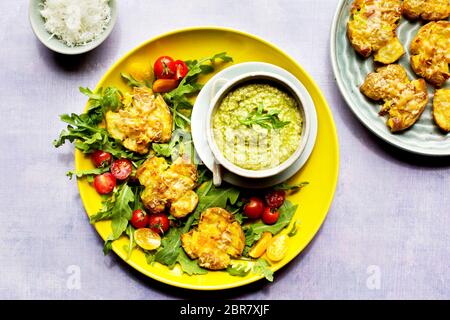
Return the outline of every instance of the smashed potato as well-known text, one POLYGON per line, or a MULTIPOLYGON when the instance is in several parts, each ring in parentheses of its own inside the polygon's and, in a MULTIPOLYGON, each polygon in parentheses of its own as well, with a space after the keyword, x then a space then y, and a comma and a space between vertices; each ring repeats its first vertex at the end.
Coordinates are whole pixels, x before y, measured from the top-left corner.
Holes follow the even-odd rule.
POLYGON ((450 22, 446 21, 441 21, 437 22, 431 22, 422 27, 412 42, 410 48, 411 58, 410 58, 412 68, 417 75, 422 77, 432 84, 437 87, 441 87, 450 76, 448 64, 450 63, 450 22))
POLYGON ((398 45, 402 46, 399 41, 395 42, 390 42, 397 38, 396 31, 401 15, 401 0, 355 0, 352 5, 350 19, 347 25, 347 35, 354 49, 361 55, 366 58, 389 44, 378 57, 378 61, 388 64, 396 61, 404 53, 403 48, 399 50, 398 45), (393 50, 393 53, 388 51, 393 50))
POLYGON ((394 62, 401 58, 404 55, 405 51, 401 43, 397 37, 394 38, 390 40, 387 44, 375 53, 374 57, 374 61, 376 61, 386 65, 394 62))
POLYGON ((198 259, 198 264, 202 267, 213 270, 219 270, 227 268, 231 262, 231 257, 236 258, 242 255, 243 250, 245 246, 245 236, 241 226, 235 219, 233 215, 226 210, 221 208, 209 208, 201 214, 200 220, 197 228, 181 236, 182 247, 190 258, 194 259, 198 259))
POLYGON ((161 95, 155 96, 149 89, 141 87, 135 87, 131 96, 125 97, 129 99, 124 99, 124 107, 116 112, 108 111, 105 116, 106 122, 106 129, 113 138, 120 140, 125 148, 140 154, 145 154, 149 152, 149 143, 154 142, 166 142, 171 139, 172 131, 172 116, 169 109, 161 95))
POLYGON ((164 158, 156 157, 152 157, 144 162, 141 167, 137 170, 136 175, 141 183, 145 188, 141 195, 142 201, 146 208, 155 213, 164 211, 167 206, 170 206, 170 213, 176 218, 181 218, 186 216, 194 210, 198 203, 198 195, 192 190, 195 188, 197 179, 197 171, 195 166, 190 161, 180 157, 170 166, 164 158))
POLYGON ((360 89, 362 93, 372 100, 385 102, 380 112, 380 115, 388 115, 387 125, 393 133, 404 130, 412 126, 419 118, 425 108, 428 101, 428 94, 425 81, 421 79, 410 81, 404 68, 396 64, 380 67, 374 72, 369 74, 360 89))
POLYGON ((450 89, 440 89, 435 92, 433 103, 433 117, 436 123, 443 131, 450 132, 450 89))
POLYGON ((447 19, 450 15, 450 0, 404 0, 402 6, 402 12, 405 17, 409 19, 413 20, 421 18, 421 19, 430 21, 435 20, 442 20, 447 19))

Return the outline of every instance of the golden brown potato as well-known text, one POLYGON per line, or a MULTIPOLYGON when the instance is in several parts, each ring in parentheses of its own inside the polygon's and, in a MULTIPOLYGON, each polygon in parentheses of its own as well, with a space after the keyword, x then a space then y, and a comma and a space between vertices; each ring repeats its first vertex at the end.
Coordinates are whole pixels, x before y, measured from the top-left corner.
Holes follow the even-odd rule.
POLYGON ((435 92, 433 103, 433 117, 437 125, 443 130, 450 133, 450 89, 440 89, 435 92))
POLYGON ((412 68, 417 75, 422 77, 432 84, 437 87, 441 87, 450 76, 448 65, 450 62, 450 22, 446 21, 441 21, 437 22, 431 22, 422 27, 411 43, 410 50, 411 56, 410 60, 412 68))
POLYGON ((233 215, 226 210, 221 208, 210 208, 201 213, 200 221, 197 228, 181 236, 182 247, 191 259, 198 259, 199 265, 205 268, 213 270, 218 270, 227 268, 231 261, 231 257, 236 258, 242 255, 243 250, 245 246, 245 236, 241 226, 235 219, 233 215))
POLYGON ((145 154, 149 151, 148 147, 150 142, 166 142, 171 139, 172 129, 172 116, 169 109, 161 95, 155 96, 149 89, 141 87, 135 87, 131 96, 128 102, 124 101, 124 107, 116 112, 108 111, 105 116, 107 130, 112 137, 121 141, 125 148, 141 154, 145 154))
POLYGON ((421 79, 410 81, 409 80, 405 70, 402 66, 395 64, 379 68, 374 72, 369 74, 360 89, 362 93, 372 100, 385 102, 380 112, 380 115, 388 115, 387 125, 393 133, 404 130, 412 126, 419 118, 425 108, 428 101, 428 94, 425 81, 421 79))
POLYGON ((419 18, 430 21, 435 20, 443 20, 448 18, 450 14, 450 0, 404 0, 402 6, 402 13, 406 18, 414 20, 419 18))
POLYGON ((153 212, 162 212, 167 206, 171 205, 170 213, 177 218, 181 218, 192 212, 198 204, 198 197, 196 193, 192 191, 195 188, 197 179, 197 171, 195 166, 189 161, 180 156, 170 167, 164 158, 156 157, 152 157, 144 162, 141 167, 137 170, 136 174, 141 184, 146 187, 140 196, 146 208, 153 212))
MULTIPOLYGON (((354 49, 365 58, 378 51, 389 44, 394 39, 396 39, 396 31, 401 15, 401 0, 355 0, 352 5, 349 21, 347 25, 347 35, 354 49)), ((383 63, 394 63, 403 53, 403 47, 400 51, 398 48, 398 40, 393 47, 392 45, 384 49, 383 57, 387 57, 390 59, 378 59, 383 63), (394 50, 391 54, 388 50, 394 50)))
POLYGON ((386 45, 376 52, 374 56, 374 60, 383 64, 390 64, 396 61, 402 57, 404 55, 405 51, 401 43, 397 37, 394 38, 390 40, 386 45))

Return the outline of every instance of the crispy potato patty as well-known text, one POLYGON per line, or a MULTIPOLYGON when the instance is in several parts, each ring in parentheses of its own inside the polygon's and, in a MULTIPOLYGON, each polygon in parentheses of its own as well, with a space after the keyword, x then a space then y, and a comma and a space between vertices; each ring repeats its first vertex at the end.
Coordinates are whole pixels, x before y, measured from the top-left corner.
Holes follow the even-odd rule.
POLYGON ((402 6, 402 12, 405 17, 409 19, 413 20, 421 18, 421 19, 430 21, 435 20, 443 20, 448 18, 450 14, 450 0, 404 0, 402 6))
POLYGON ((172 131, 172 116, 168 107, 161 95, 155 96, 150 89, 139 87, 135 87, 131 95, 126 95, 124 101, 124 107, 116 112, 108 111, 105 116, 106 122, 106 129, 113 138, 120 140, 125 148, 141 154, 145 154, 149 152, 148 145, 152 142, 166 142, 171 139, 172 131))
POLYGON ((219 270, 227 268, 231 261, 231 257, 237 258, 242 254, 245 244, 245 236, 242 227, 235 219, 233 215, 226 210, 221 208, 210 208, 201 213, 200 221, 197 228, 193 229, 189 232, 182 235, 181 238, 183 248, 190 258, 194 259, 198 259, 198 264, 205 268, 213 270, 219 270))
POLYGON ((450 133, 450 89, 440 89, 435 92, 433 103, 433 117, 437 125, 443 130, 450 133))
POLYGON ((395 42, 396 36, 396 31, 401 15, 401 0, 355 0, 352 5, 351 10, 351 16, 347 26, 347 35, 353 47, 358 53, 367 58, 373 53, 375 53, 390 43, 390 48, 397 51, 390 53, 385 52, 382 56, 389 56, 391 59, 379 62, 386 63, 394 63, 404 53, 403 48, 399 51, 398 44, 400 42, 395 42))
POLYGON ((365 81, 360 88, 361 92, 369 98, 376 101, 385 101, 379 115, 388 115, 387 125, 393 133, 404 130, 412 126, 419 118, 425 108, 428 101, 428 94, 426 84, 424 80, 420 79, 412 81, 409 80, 405 70, 402 66, 395 64, 382 67, 367 76, 365 81))
POLYGON ((437 87, 441 87, 450 76, 448 64, 450 63, 450 22, 446 21, 441 21, 437 22, 431 22, 422 27, 411 43, 410 50, 411 56, 410 60, 412 68, 417 75, 422 77, 432 84, 437 87))
POLYGON ((181 157, 174 161, 172 165, 169 165, 164 158, 156 157, 152 157, 144 162, 142 166, 137 170, 136 175, 141 183, 145 188, 141 195, 141 199, 146 208, 153 212, 163 212, 167 206, 170 206, 170 212, 174 217, 179 218, 185 217, 195 209, 198 203, 198 195, 192 190, 195 188, 197 179, 197 171, 195 166, 188 160, 181 157))

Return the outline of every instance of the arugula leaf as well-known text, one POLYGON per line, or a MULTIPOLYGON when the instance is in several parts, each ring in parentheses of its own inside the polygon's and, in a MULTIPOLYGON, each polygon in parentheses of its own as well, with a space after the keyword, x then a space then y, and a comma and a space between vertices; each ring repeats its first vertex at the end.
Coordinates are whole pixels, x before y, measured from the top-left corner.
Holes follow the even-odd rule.
POLYGON ((121 100, 122 98, 122 94, 117 88, 113 87, 107 87, 103 92, 103 88, 99 88, 96 93, 92 92, 89 88, 80 87, 79 89, 81 93, 86 94, 89 98, 89 104, 88 111, 91 112, 96 109, 100 108, 102 113, 107 112, 105 111, 111 110, 115 111, 117 109, 122 106, 121 100))
POLYGON ((240 192, 237 188, 233 187, 225 187, 217 188, 212 185, 211 186, 207 193, 199 199, 199 203, 197 207, 196 212, 203 212, 205 209, 213 207, 220 207, 225 208, 228 202, 231 204, 235 204, 239 197, 240 192))
POLYGON ((179 254, 177 258, 177 262, 178 262, 183 272, 191 276, 192 275, 200 275, 208 273, 207 269, 202 268, 198 265, 197 261, 190 259, 186 254, 182 248, 179 248, 179 254))
POLYGON ((152 147, 158 156, 168 157, 180 155, 185 153, 185 149, 190 147, 192 144, 192 138, 189 132, 182 130, 178 129, 173 132, 171 142, 164 144, 160 144, 152 143, 152 147))
POLYGON ((211 172, 206 166, 202 165, 198 165, 197 167, 198 177, 197 182, 200 186, 201 185, 205 182, 209 181, 211 186, 212 184, 212 174, 211 172))
POLYGON ((124 246, 125 252, 126 250, 127 254, 126 260, 129 260, 130 257, 133 249, 136 245, 134 238, 134 232, 135 230, 131 224, 130 223, 126 229, 126 233, 129 238, 129 242, 127 246, 124 246))
POLYGON ((299 190, 308 185, 309 185, 309 182, 302 182, 292 185, 290 185, 286 183, 281 183, 272 187, 275 190, 282 190, 289 191, 293 190, 295 191, 299 190))
POLYGON ((104 118, 104 114, 110 110, 114 111, 122 106, 122 94, 116 87, 108 87, 104 90, 101 88, 95 93, 88 88, 80 87, 80 91, 89 97, 89 104, 88 111, 79 115, 74 113, 61 115, 60 119, 68 124, 66 129, 62 130, 58 138, 52 142, 55 147, 59 147, 68 141, 75 142, 75 147, 85 153, 89 153, 95 150, 103 150, 110 153, 117 158, 126 158, 134 160, 142 159, 144 156, 135 154, 122 146, 121 142, 110 137, 106 129, 99 127, 104 118))
POLYGON ((176 263, 178 256, 180 252, 179 250, 181 245, 181 238, 182 230, 178 228, 171 228, 167 234, 162 238, 161 247, 157 251, 154 257, 154 261, 155 261, 168 266, 172 266, 176 263))
POLYGON ((170 101, 175 100, 179 98, 185 98, 186 95, 194 94, 201 90, 202 86, 196 83, 197 79, 200 74, 206 74, 212 72, 214 69, 212 65, 216 63, 217 60, 220 60, 226 63, 234 60, 229 56, 227 56, 226 52, 222 52, 214 55, 210 57, 203 58, 197 61, 197 60, 188 61, 186 62, 188 66, 189 70, 185 77, 180 83, 178 87, 170 92, 164 95, 164 98, 170 101), (211 65, 205 66, 205 63, 210 63, 211 65))
POLYGON ((288 234, 289 237, 292 237, 296 235, 298 231, 297 222, 299 221, 295 221, 291 229, 288 234))
POLYGON ((236 264, 229 266, 226 270, 230 275, 235 276, 244 277, 248 275, 252 269, 252 268, 247 265, 243 264, 236 264))
POLYGON ((298 205, 294 205, 289 201, 287 199, 279 209, 280 216, 278 220, 275 224, 271 225, 264 224, 263 222, 258 222, 244 227, 245 234, 246 238, 246 252, 248 252, 248 248, 252 246, 261 236, 263 232, 270 232, 274 235, 278 233, 287 226, 288 226, 291 220, 297 209, 298 205))
POLYGON ((101 210, 95 214, 89 217, 91 225, 99 221, 110 219, 112 215, 112 209, 114 205, 113 201, 110 199, 106 200, 108 201, 103 202, 103 205, 101 210))
POLYGON ((187 123, 190 123, 190 119, 177 111, 181 109, 191 109, 192 105, 188 98, 197 93, 202 89, 203 85, 198 83, 198 77, 202 74, 206 74, 214 71, 214 67, 213 67, 217 60, 220 60, 226 63, 232 61, 231 57, 227 56, 225 52, 223 52, 198 60, 186 61, 189 71, 179 84, 177 88, 168 93, 164 94, 164 98, 169 105, 171 105, 171 109, 173 116, 174 129, 176 127, 184 129, 187 123))
POLYGON ((112 244, 114 240, 112 237, 112 235, 110 235, 105 241, 104 245, 103 252, 105 256, 109 254, 111 252, 112 248, 112 244))
POLYGON ((269 129, 278 129, 283 127, 289 124, 289 121, 281 121, 278 116, 280 111, 276 110, 272 110, 266 111, 262 103, 244 119, 239 119, 240 123, 247 126, 258 125, 264 128, 269 129))
POLYGON ((129 203, 134 201, 134 194, 130 187, 125 183, 118 192, 115 198, 114 205, 111 212, 111 219, 112 235, 114 239, 118 239, 123 233, 126 229, 128 225, 128 221, 132 218, 132 210, 129 203))
POLYGON ((98 168, 83 170, 71 170, 66 173, 66 177, 67 176, 70 178, 68 179, 72 179, 74 175, 78 178, 81 178, 87 176, 98 175, 109 171, 110 169, 109 165, 108 167, 98 168))
POLYGON ((129 151, 122 146, 120 142, 110 137, 104 128, 97 127, 97 117, 92 118, 89 114, 86 113, 79 115, 73 113, 69 115, 67 114, 60 115, 60 119, 68 124, 67 129, 62 131, 58 139, 54 140, 53 144, 55 147, 59 147, 67 141, 72 142, 76 141, 75 143, 75 147, 85 153, 89 153, 95 150, 102 150, 110 153, 117 158, 126 158, 134 160, 142 159, 145 156, 135 154, 129 151))
POLYGON ((270 268, 270 263, 266 260, 262 258, 259 258, 254 264, 252 271, 253 273, 261 275, 265 277, 268 281, 273 282, 273 272, 270 268))
POLYGON ((145 83, 140 82, 133 77, 129 74, 124 73, 120 73, 121 77, 126 83, 128 86, 133 87, 142 87, 146 85, 145 83))
POLYGON ((144 253, 146 260, 147 264, 152 265, 154 261, 154 257, 155 257, 154 251, 144 251, 144 253))

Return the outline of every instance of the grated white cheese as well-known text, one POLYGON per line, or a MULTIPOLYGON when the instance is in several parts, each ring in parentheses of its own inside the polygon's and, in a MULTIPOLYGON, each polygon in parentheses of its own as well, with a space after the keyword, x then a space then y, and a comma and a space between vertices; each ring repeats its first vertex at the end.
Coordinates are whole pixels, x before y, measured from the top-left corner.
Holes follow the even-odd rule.
POLYGON ((40 12, 45 21, 45 27, 47 31, 58 38, 71 47, 79 45, 83 45, 93 40, 101 34, 106 28, 111 18, 111 10, 107 0, 46 0, 43 4, 43 8, 40 12))

